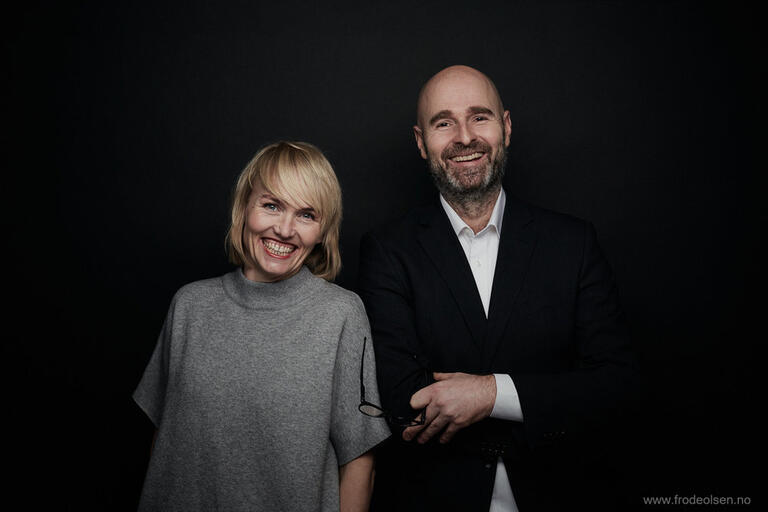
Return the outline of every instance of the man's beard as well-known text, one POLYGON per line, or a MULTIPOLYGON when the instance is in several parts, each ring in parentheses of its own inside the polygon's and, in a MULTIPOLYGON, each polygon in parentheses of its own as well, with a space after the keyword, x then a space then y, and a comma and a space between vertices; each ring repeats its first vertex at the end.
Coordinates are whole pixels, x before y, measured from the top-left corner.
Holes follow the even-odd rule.
POLYGON ((441 160, 435 158, 430 153, 428 161, 428 166, 435 185, 446 200, 451 204, 459 206, 465 209, 471 209, 486 202, 494 192, 498 190, 505 172, 506 156, 506 148, 500 145, 493 160, 485 164, 465 169, 446 169, 441 165, 441 161, 448 162, 450 158, 463 154, 475 152, 482 152, 491 155, 491 148, 486 142, 476 141, 469 145, 455 144, 446 148, 441 155, 441 160))

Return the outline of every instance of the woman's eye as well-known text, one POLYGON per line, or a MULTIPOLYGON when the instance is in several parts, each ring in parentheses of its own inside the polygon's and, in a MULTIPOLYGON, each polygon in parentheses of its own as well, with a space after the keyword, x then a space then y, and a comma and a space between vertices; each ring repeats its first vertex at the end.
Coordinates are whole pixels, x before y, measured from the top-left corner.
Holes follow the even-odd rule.
POLYGON ((315 220, 316 218, 314 214, 309 212, 305 212, 301 214, 301 216, 302 218, 308 220, 315 220))
POLYGON ((277 205, 273 203, 266 203, 262 206, 266 209, 270 211, 277 211, 277 205))

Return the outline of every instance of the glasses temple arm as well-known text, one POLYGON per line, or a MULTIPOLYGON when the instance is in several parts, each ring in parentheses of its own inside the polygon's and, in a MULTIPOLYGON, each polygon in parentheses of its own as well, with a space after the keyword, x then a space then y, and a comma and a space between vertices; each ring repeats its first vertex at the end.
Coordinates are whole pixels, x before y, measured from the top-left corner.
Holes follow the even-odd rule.
POLYGON ((364 378, 364 364, 365 352, 367 337, 364 337, 364 341, 360 369, 360 385, 361 401, 364 401, 365 397, 364 378))

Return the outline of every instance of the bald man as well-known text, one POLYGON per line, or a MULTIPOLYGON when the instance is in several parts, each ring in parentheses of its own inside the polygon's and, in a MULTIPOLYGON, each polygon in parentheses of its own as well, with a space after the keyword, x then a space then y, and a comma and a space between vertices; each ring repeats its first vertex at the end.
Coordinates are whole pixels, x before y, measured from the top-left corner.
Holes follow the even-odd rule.
POLYGON ((359 289, 371 321, 382 405, 394 435, 379 452, 374 501, 375 510, 433 510, 510 511, 613 508, 608 480, 599 480, 599 464, 592 464, 601 436, 625 398, 632 373, 633 359, 611 272, 589 223, 523 203, 501 188, 512 123, 495 86, 485 74, 467 66, 452 66, 437 73, 423 87, 418 97, 417 122, 413 128, 416 144, 439 192, 433 203, 362 237, 359 289))

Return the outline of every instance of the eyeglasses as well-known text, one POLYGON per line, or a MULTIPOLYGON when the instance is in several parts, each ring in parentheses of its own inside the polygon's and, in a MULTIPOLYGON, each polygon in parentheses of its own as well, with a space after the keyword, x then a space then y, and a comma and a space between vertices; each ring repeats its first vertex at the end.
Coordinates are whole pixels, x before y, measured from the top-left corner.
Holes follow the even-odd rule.
MULTIPOLYGON (((385 411, 381 406, 368 402, 365 398, 365 390, 363 377, 364 371, 365 350, 367 342, 367 337, 364 337, 364 342, 360 370, 360 391, 361 396, 360 403, 358 407, 359 411, 365 415, 378 418, 385 418, 392 424, 397 426, 406 427, 424 425, 425 422, 426 408, 422 409, 415 418, 411 418, 399 416, 394 416, 385 411)), ((424 385, 427 385, 427 372, 424 368, 424 385)))

